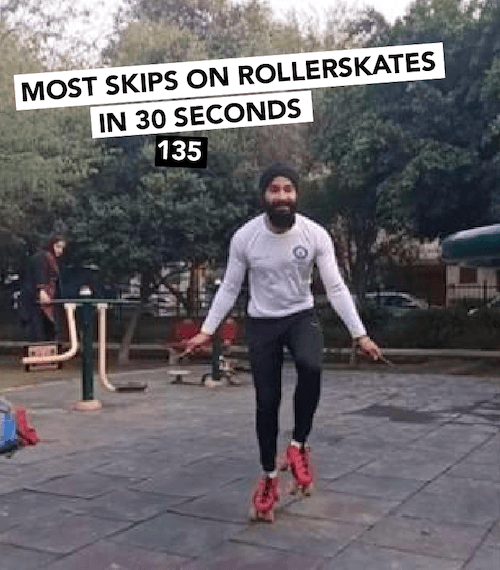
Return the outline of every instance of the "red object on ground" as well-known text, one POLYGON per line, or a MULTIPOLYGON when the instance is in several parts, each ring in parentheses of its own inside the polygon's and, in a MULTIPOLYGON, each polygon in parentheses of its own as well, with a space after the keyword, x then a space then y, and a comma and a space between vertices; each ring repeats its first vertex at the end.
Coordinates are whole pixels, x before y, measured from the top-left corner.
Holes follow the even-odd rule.
POLYGON ((40 439, 34 427, 30 425, 28 419, 26 409, 23 407, 16 407, 14 411, 15 411, 17 434, 18 433, 20 444, 23 446, 34 445, 40 441, 40 439))

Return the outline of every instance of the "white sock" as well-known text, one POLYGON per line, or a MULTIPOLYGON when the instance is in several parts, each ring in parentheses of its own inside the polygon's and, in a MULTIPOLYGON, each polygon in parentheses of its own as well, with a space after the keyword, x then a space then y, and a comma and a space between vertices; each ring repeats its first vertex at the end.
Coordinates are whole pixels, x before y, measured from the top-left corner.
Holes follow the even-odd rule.
POLYGON ((303 444, 300 443, 293 439, 291 441, 291 445, 292 445, 300 449, 303 447, 303 444))
POLYGON ((274 471, 270 472, 264 472, 265 477, 272 478, 273 478, 277 477, 278 473, 278 471, 276 468, 274 471))

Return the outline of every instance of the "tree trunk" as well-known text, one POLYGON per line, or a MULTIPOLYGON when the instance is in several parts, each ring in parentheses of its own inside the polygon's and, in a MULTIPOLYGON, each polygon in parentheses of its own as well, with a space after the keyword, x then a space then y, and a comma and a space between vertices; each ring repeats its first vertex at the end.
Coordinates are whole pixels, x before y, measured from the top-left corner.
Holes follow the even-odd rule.
POLYGON ((135 308, 131 319, 128 324, 126 331, 122 339, 119 351, 118 358, 118 364, 127 364, 130 359, 130 349, 134 333, 142 311, 142 303, 135 308))

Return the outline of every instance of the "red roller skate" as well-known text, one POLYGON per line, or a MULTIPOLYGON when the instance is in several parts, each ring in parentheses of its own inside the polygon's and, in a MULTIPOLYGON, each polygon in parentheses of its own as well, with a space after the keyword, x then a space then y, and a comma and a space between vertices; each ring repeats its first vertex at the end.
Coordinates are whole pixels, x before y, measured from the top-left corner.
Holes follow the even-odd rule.
POLYGON ((252 496, 252 501, 250 509, 250 518, 253 520, 261 519, 270 522, 274 522, 274 509, 280 498, 279 480, 278 477, 266 477, 264 476, 259 480, 257 488, 252 496))
POLYGON ((310 458, 310 447, 302 444, 301 448, 291 444, 286 448, 285 456, 281 464, 280 469, 285 472, 289 467, 294 480, 289 493, 294 494, 300 490, 305 496, 310 496, 313 488, 313 470, 310 458))

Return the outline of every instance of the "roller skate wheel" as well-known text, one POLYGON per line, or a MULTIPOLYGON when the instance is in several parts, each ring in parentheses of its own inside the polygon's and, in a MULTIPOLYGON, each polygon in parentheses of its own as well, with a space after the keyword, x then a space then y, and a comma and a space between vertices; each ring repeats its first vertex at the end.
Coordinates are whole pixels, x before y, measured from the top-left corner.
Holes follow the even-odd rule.
POLYGON ((271 523, 274 522, 274 511, 270 510, 272 511, 270 511, 264 515, 264 520, 271 523))
POLYGON ((250 507, 250 520, 255 521, 262 520, 266 522, 274 522, 274 512, 272 511, 268 511, 267 513, 263 513, 259 511, 257 511, 254 507, 250 507))
POLYGON ((312 493, 313 487, 313 483, 310 484, 310 485, 304 488, 303 489, 303 495, 307 497, 310 497, 312 493))

